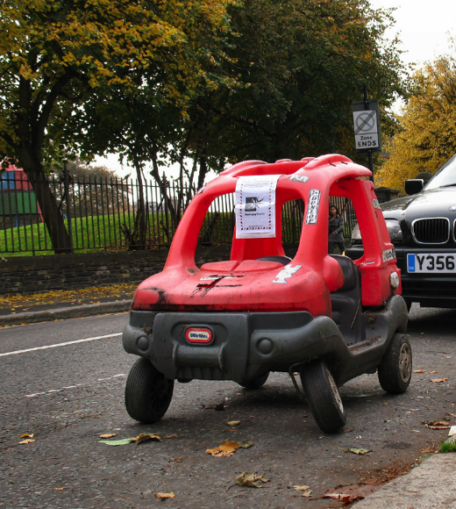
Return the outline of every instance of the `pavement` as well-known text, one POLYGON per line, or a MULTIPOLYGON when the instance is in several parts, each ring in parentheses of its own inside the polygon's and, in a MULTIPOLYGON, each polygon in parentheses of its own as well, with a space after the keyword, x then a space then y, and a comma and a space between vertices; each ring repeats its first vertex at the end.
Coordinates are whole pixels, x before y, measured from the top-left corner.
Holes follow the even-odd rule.
MULTIPOLYGON (((96 315, 120 313, 129 310, 136 285, 117 285, 108 287, 63 291, 56 291, 26 296, 0 297, 0 327, 5 327, 96 315)), ((430 455, 408 473, 395 479, 364 499, 353 504, 356 509, 456 509, 456 454, 452 453, 444 454, 440 453, 430 455)))

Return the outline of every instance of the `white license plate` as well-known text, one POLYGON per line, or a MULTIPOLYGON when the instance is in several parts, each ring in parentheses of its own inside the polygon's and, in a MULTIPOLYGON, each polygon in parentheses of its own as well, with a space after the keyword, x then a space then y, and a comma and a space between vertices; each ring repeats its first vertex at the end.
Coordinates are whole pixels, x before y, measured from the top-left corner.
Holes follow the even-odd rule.
POLYGON ((456 273, 456 253, 439 254, 435 253, 425 253, 415 254, 409 253, 407 256, 407 273, 456 273))

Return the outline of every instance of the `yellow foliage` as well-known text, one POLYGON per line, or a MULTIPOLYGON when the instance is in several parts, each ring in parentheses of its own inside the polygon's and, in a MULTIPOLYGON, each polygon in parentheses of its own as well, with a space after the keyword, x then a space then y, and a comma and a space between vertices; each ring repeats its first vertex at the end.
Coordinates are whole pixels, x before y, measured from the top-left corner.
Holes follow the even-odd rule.
POLYGON ((434 174, 456 151, 456 61, 454 57, 441 57, 433 63, 427 64, 413 76, 414 92, 404 110, 403 114, 400 118, 402 129, 384 148, 391 155, 377 175, 377 184, 403 190, 405 180, 416 177, 418 173, 425 171, 434 174))

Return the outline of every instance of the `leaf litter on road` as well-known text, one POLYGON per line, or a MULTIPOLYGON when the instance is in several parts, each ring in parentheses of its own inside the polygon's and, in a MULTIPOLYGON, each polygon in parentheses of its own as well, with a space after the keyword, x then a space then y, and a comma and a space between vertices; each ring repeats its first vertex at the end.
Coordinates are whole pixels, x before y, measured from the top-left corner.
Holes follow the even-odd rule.
POLYGON ((268 481, 270 480, 262 476, 252 473, 244 472, 236 478, 236 485, 244 487, 262 488, 264 483, 270 482, 268 481))
POLYGON ((363 499, 376 491, 381 488, 381 485, 352 485, 348 486, 338 486, 335 488, 329 490, 324 494, 322 498, 330 498, 335 499, 342 502, 346 504, 354 502, 354 501, 363 499))
POLYGON ((161 500, 170 499, 171 499, 175 498, 175 494, 173 492, 165 493, 160 493, 160 492, 155 494, 155 497, 161 500))
POLYGON ((310 488, 310 486, 300 485, 292 485, 293 489, 297 491, 302 491, 301 496, 304 497, 310 497, 312 493, 312 491, 310 488))
POLYGON ((132 437, 123 439, 115 440, 100 440, 99 443, 103 443, 107 445, 113 446, 117 446, 126 445, 134 442, 138 445, 141 443, 152 440, 157 441, 161 441, 161 437, 157 434, 153 433, 141 433, 136 437, 132 437))
POLYGON ((215 448, 205 450, 207 454, 211 454, 214 457, 228 457, 233 455, 239 447, 239 442, 229 442, 228 443, 226 439, 221 445, 215 448))

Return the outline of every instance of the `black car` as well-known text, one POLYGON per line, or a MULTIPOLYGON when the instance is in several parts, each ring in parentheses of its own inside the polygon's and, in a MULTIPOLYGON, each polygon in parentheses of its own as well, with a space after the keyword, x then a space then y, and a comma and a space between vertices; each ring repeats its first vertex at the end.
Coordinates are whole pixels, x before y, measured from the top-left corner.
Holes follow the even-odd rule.
MULTIPOLYGON (((396 253, 398 266, 401 270, 403 296, 409 309, 413 302, 418 302, 423 307, 456 308, 456 155, 453 155, 426 184, 420 179, 407 180, 405 187, 408 196, 396 199, 385 203, 381 206, 396 253)), ((345 252, 351 259, 359 259, 363 254, 362 241, 356 226, 352 235, 352 244, 345 252)))

